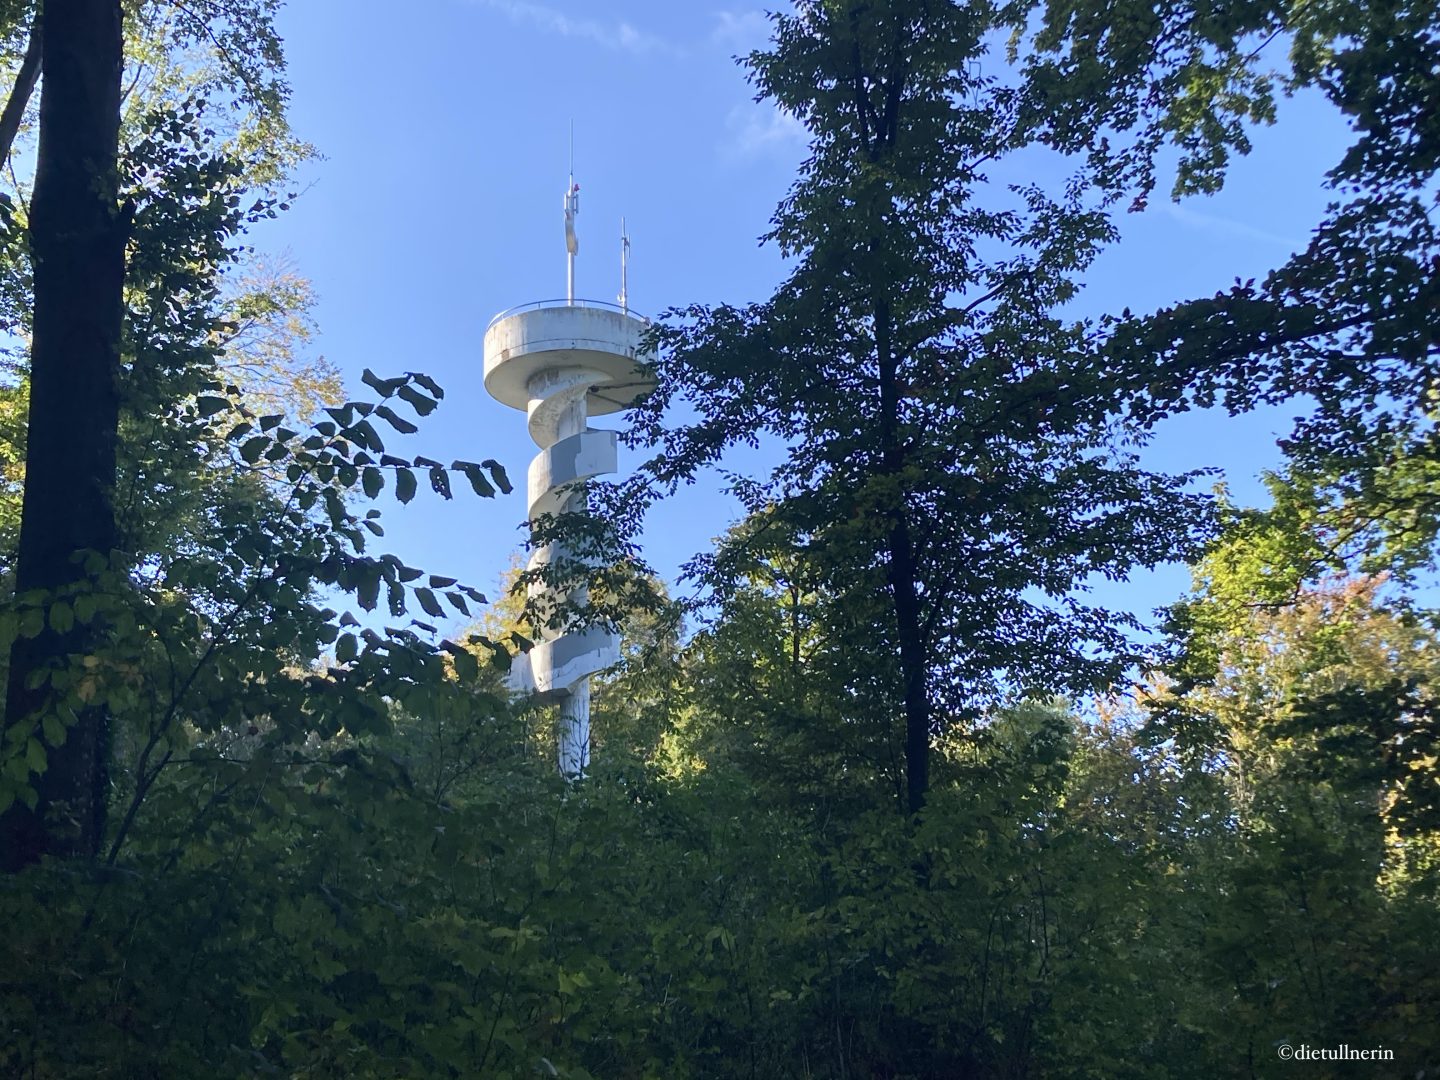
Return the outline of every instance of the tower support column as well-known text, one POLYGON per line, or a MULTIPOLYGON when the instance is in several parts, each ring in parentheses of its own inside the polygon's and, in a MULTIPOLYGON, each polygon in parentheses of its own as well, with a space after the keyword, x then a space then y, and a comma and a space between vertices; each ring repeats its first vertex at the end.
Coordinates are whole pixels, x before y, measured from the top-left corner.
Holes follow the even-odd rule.
POLYGON ((587 676, 571 686, 560 704, 557 729, 558 763, 561 774, 570 778, 577 778, 583 775, 589 765, 590 749, 590 711, 591 701, 590 680, 587 676))

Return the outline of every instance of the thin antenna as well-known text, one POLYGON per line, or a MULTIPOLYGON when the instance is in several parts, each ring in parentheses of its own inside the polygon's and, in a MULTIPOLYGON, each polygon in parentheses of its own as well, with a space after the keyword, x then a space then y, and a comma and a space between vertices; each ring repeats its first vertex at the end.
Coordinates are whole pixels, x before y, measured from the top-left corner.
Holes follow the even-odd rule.
POLYGON ((578 252, 578 240, 575 230, 575 218, 579 210, 578 199, 579 185, 575 183, 573 167, 574 154, 573 149, 573 120, 571 120, 571 132, 570 155, 571 160, 569 180, 564 199, 565 234, 567 253, 567 302, 573 304, 575 297, 575 259, 578 252))
POLYGON ((630 249, 630 243, 624 217, 622 215, 621 226, 621 288, 618 298, 622 311, 628 311, 628 260, 630 249))

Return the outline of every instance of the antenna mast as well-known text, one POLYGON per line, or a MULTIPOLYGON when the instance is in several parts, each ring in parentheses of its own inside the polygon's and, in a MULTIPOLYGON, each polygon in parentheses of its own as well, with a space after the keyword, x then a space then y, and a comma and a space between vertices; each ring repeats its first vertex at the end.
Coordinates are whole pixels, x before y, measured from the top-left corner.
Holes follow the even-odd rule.
POLYGON ((567 302, 573 304, 575 297, 575 259, 578 252, 578 240, 575 230, 575 217, 579 212, 578 198, 579 186, 575 183, 573 168, 573 122, 572 120, 570 156, 571 160, 569 180, 564 199, 565 236, 567 253, 567 302))
POLYGON ((624 217, 622 215, 621 228, 621 286, 618 298, 622 311, 628 311, 628 260, 630 249, 630 243, 624 217))

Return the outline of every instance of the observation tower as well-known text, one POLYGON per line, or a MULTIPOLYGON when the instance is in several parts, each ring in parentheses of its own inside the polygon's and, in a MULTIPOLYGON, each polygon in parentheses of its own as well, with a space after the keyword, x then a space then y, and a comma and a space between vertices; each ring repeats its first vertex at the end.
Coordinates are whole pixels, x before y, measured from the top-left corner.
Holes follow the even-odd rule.
MULTIPOLYGON (((484 337, 484 383, 491 397, 527 414, 529 435, 540 449, 528 470, 528 518, 532 521, 544 515, 585 511, 584 481, 617 471, 617 433, 589 427, 589 417, 625 410, 655 384, 641 366, 640 342, 648 321, 629 312, 626 283, 629 245, 622 220, 621 289, 618 304, 575 298, 575 261, 579 250, 574 221, 579 210, 579 189, 572 174, 564 198, 567 275, 567 298, 530 303, 503 312, 493 318, 484 337)), ((559 702, 558 761, 562 775, 579 777, 588 766, 590 745, 590 675, 619 661, 620 636, 603 628, 575 626, 573 618, 568 625, 540 631, 532 651, 515 659, 510 686, 517 694, 537 694, 559 702)), ((576 557, 561 544, 538 547, 528 560, 530 569, 576 557)), ((582 586, 551 598, 579 606, 586 598, 582 586)))

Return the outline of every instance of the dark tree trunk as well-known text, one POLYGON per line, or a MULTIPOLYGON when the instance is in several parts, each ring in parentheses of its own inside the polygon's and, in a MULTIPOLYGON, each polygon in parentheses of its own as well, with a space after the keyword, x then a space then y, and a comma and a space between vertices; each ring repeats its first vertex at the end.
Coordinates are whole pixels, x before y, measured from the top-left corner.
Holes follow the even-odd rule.
MULTIPOLYGON (((34 277, 34 308, 26 478, 17 567, 17 594, 63 590, 88 578, 80 552, 110 553, 116 539, 112 498, 116 459, 119 354, 123 306, 125 222, 117 205, 117 158, 123 46, 120 0, 49 0, 41 16, 44 81, 41 94, 39 146, 30 224, 34 277)), ((86 708, 70 719, 68 735, 61 747, 47 745, 47 770, 31 779, 40 797, 33 811, 16 802, 0 821, 0 865, 16 870, 48 854, 64 857, 93 857, 103 835, 109 724, 101 708, 86 708)), ((93 628, 79 624, 63 634, 51 629, 34 636, 18 638, 12 650, 6 697, 6 724, 39 731, 41 716, 57 707, 45 678, 33 689, 36 675, 64 666, 66 658, 86 654, 93 628)))
MULTIPOLYGON (((923 809, 928 795, 932 709, 927 682, 928 652, 921 610, 919 570, 910 523, 907 500, 903 488, 890 512, 886 540, 887 574, 895 617, 906 726, 905 747, 907 810, 912 817, 923 809)), ((896 148, 900 134, 899 121, 905 74, 898 47, 886 79, 871 79, 861 53, 860 8, 850 14, 852 80, 857 128, 861 134, 861 153, 874 165, 896 148), (874 109, 867 88, 874 82, 884 88, 884 108, 874 109)), ((896 347, 893 309, 884 285, 877 285, 871 297, 879 392, 879 434, 881 469, 888 477, 902 477, 906 462, 899 378, 900 355, 896 347)), ((868 242, 872 261, 884 246, 874 234, 868 242)))
MULTIPOLYGON (((899 504, 891 509, 887 539, 888 575, 895 615, 906 722, 905 755, 908 810, 913 816, 923 809, 928 791, 931 726, 931 707, 928 692, 926 650, 920 607, 918 570, 903 492, 899 504)), ((905 449, 902 442, 900 399, 891 310, 888 302, 878 297, 873 304, 880 396, 880 435, 882 466, 887 475, 900 476, 905 464, 905 449)))
POLYGON ((926 652, 921 623, 915 557, 907 520, 902 511, 892 525, 889 538, 890 576, 895 605, 906 718, 905 754, 907 783, 907 809, 913 816, 924 808, 929 786, 929 767, 932 713, 926 680, 927 673, 926 652))

